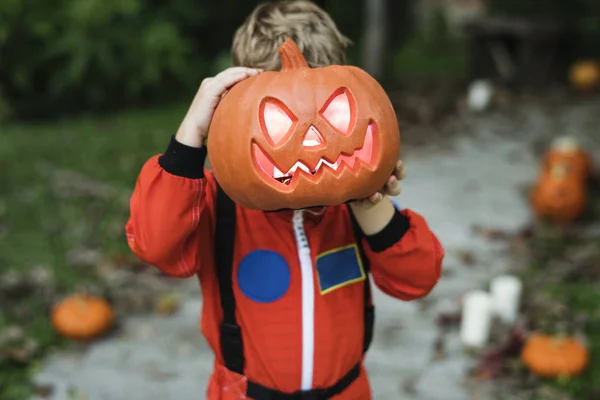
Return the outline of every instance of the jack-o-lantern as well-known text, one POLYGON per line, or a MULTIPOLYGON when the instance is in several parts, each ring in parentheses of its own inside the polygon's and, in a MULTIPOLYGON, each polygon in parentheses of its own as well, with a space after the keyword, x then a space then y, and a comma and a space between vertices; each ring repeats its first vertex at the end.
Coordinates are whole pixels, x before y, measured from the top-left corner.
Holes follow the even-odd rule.
POLYGON ((366 72, 356 67, 335 65, 310 69, 300 49, 288 38, 279 49, 282 65, 281 71, 265 72, 236 84, 222 99, 211 122, 207 145, 211 166, 217 180, 223 189, 236 203, 247 208, 265 210, 292 209, 341 204, 348 201, 365 198, 381 189, 393 171, 399 153, 400 137, 397 119, 390 101, 382 87, 366 72))
POLYGON ((585 208, 587 197, 587 186, 563 164, 558 163, 542 171, 540 178, 531 193, 531 202, 533 210, 538 217, 549 219, 559 223, 569 223, 576 219, 581 215, 585 208))

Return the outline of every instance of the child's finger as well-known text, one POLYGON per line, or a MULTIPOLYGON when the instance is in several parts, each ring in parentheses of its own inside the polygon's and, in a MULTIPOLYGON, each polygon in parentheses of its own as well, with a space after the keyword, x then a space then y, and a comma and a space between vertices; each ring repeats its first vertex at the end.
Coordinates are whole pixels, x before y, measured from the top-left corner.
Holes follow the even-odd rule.
POLYGON ((232 86, 240 81, 250 77, 258 75, 262 70, 240 67, 234 67, 226 70, 215 76, 214 80, 210 83, 213 84, 214 95, 220 95, 232 86))
POLYGON ((406 174, 406 171, 403 163, 400 159, 400 161, 398 161, 395 168, 394 175, 398 180, 401 180, 405 178, 406 174))
POLYGON ((383 195, 379 192, 377 192, 369 197, 369 201, 374 204, 376 204, 377 203, 383 199, 383 195))
POLYGON ((249 76, 253 76, 257 75, 262 72, 262 70, 253 68, 243 67, 233 67, 226 69, 215 76, 214 78, 218 80, 227 80, 231 76, 242 74, 245 74, 249 76))
POLYGON ((399 185, 393 188, 388 188, 387 192, 386 194, 392 197, 397 196, 401 194, 401 186, 399 185))
POLYGON ((395 176, 392 176, 388 179, 385 190, 388 195, 392 196, 396 196, 400 194, 401 190, 401 186, 398 180, 395 176))
POLYGON ((219 95, 225 91, 230 88, 235 84, 251 76, 248 72, 241 71, 234 74, 230 74, 219 78, 215 78, 215 84, 214 88, 215 92, 219 94, 219 95))

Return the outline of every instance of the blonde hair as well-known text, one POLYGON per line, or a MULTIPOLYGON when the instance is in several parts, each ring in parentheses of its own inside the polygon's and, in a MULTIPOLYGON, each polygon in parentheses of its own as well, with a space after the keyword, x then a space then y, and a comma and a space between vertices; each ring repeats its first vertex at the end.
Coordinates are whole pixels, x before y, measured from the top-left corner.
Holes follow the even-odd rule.
POLYGON ((272 2, 264 3, 255 8, 243 24, 235 33, 232 48, 232 62, 234 66, 243 66, 268 70, 278 70, 281 66, 278 50, 281 44, 288 38, 294 40, 304 55, 310 67, 317 67, 335 64, 343 65, 346 61, 346 49, 351 41, 341 34, 331 17, 322 9, 310 1, 302 0, 294 1, 272 2))

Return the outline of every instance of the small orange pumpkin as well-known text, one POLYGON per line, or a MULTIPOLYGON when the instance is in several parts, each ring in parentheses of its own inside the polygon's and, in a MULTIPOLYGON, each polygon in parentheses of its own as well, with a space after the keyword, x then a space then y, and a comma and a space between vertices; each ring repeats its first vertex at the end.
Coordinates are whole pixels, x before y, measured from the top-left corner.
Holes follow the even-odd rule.
POLYGON ((383 187, 393 170, 398 158, 400 146, 400 136, 397 118, 389 97, 379 83, 366 72, 354 66, 337 65, 315 68, 309 66, 301 51, 291 39, 287 39, 279 49, 282 64, 281 71, 268 71, 242 81, 231 88, 218 105, 211 123, 207 146, 211 166, 217 180, 225 192, 237 203, 246 208, 263 210, 296 209, 341 204, 348 201, 367 197, 383 187))
POLYGON ((568 223, 573 221, 579 217, 585 209, 587 198, 587 186, 582 182, 563 164, 558 164, 550 167, 550 169, 542 171, 540 179, 533 189, 531 195, 530 199, 533 210, 536 215, 541 218, 547 218, 559 223, 568 223))
POLYGON ((552 379, 562 377, 571 377, 580 374, 585 368, 589 361, 589 351, 581 342, 574 338, 570 337, 563 337, 540 334, 532 334, 527 340, 521 352, 521 360, 528 367, 530 371, 542 378, 548 378, 552 379))
POLYGON ((571 67, 569 73, 569 79, 572 86, 578 90, 587 91, 597 88, 600 83, 600 68, 597 62, 589 60, 583 60, 574 63, 571 67))
POLYGON ((57 304, 53 309, 51 317, 54 328, 62 335, 71 339, 78 340, 89 340, 94 339, 106 333, 112 326, 114 319, 113 309, 106 300, 87 294, 76 294, 68 297, 57 304))
POLYGON ((559 164, 563 164, 574 176, 578 176, 585 181, 590 177, 593 168, 592 161, 590 154, 581 148, 581 147, 575 139, 571 137, 561 137, 554 141, 551 147, 544 157, 543 164, 545 168, 550 168, 554 165, 559 164))

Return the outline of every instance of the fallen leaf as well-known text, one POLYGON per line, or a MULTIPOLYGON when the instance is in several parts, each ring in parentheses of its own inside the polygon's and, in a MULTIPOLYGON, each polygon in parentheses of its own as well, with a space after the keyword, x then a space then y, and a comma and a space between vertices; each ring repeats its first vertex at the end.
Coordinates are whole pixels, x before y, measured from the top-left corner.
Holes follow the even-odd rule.
POLYGON ((476 263, 476 259, 473 253, 473 252, 467 250, 461 249, 455 251, 455 256, 464 264, 468 266, 472 266, 476 263))
POLYGON ((160 296, 157 300, 155 306, 155 312, 160 315, 165 316, 171 315, 178 311, 180 307, 180 299, 178 295, 173 293, 168 293, 160 296))
POLYGON ((20 299, 26 298, 32 295, 35 287, 24 276, 13 272, 8 272, 0 277, 0 299, 5 299, 5 301, 10 301, 15 302, 20 299))
POLYGON ((51 269, 45 266, 36 266, 27 272, 28 277, 34 285, 39 286, 47 286, 52 284, 53 280, 53 273, 51 269))
MULTIPOLYGON (((65 170, 51 169, 50 177, 52 186, 57 197, 65 198, 68 197, 91 197, 105 200, 109 200, 113 198, 118 194, 114 187, 102 182, 93 179, 81 173, 70 170, 65 170)), ((45 175, 48 172, 44 171, 45 175)))
POLYGON ((416 300, 415 299, 415 303, 419 305, 418 306, 420 311, 426 311, 430 309, 435 303, 434 299, 430 297, 423 297, 423 298, 416 300))
POLYGON ((32 339, 27 339, 21 344, 10 349, 6 353, 10 360, 22 363, 26 363, 30 361, 36 353, 39 347, 36 341, 32 339))
POLYGON ((177 374, 172 372, 166 372, 161 370, 160 367, 153 362, 149 362, 144 369, 144 373, 152 380, 162 381, 166 381, 177 377, 177 374))
POLYGON ((482 227, 475 224, 472 229, 474 234, 488 240, 494 241, 501 240, 506 240, 511 236, 506 231, 501 229, 495 228, 490 228, 482 227))
POLYGON ((433 361, 439 361, 444 359, 448 357, 447 356, 445 341, 445 336, 443 332, 439 332, 434 343, 434 348, 433 361))
POLYGON ((87 248, 74 248, 67 253, 67 262, 71 265, 82 267, 96 266, 102 259, 102 255, 101 251, 97 249, 87 248))
POLYGON ((70 400, 87 400, 88 398, 87 394, 83 391, 79 389, 72 387, 70 387, 67 392, 68 398, 70 400))
POLYGON ((382 346, 390 348, 398 344, 398 338, 402 335, 403 327, 396 323, 396 324, 385 325, 378 330, 378 334, 379 336, 378 341, 382 346))
POLYGON ((35 395, 39 397, 46 398, 50 397, 53 393, 54 389, 53 385, 49 384, 35 384, 34 387, 34 391, 35 395))
POLYGON ((448 329, 446 328, 454 327, 460 325, 461 319, 461 312, 448 313, 444 312, 445 313, 439 313, 436 319, 436 323, 438 327, 448 329))
POLYGON ((509 359, 518 356, 522 348, 525 341, 525 333, 519 329, 515 329, 510 332, 509 336, 505 342, 500 348, 490 351, 483 355, 479 363, 473 371, 472 376, 478 379, 486 380, 496 378, 503 370, 506 366, 509 359))
POLYGON ((415 394, 417 393, 417 389, 416 387, 420 377, 420 374, 416 373, 411 375, 410 375, 403 380, 401 386, 401 388, 404 393, 411 394, 415 394))
POLYGON ((23 328, 19 326, 15 325, 10 325, 3 329, 0 335, 0 345, 5 345, 5 344, 17 342, 23 340, 25 337, 25 332, 23 328))
POLYGON ((151 266, 141 260, 131 252, 120 252, 118 253, 113 253, 108 256, 106 261, 113 264, 119 268, 133 269, 137 269, 142 270, 151 266))
POLYGON ((36 353, 39 347, 37 341, 27 336, 23 328, 12 324, 3 330, 0 335, 0 360, 8 360, 21 363, 26 363, 30 361, 36 353))

